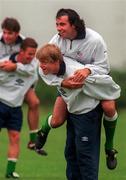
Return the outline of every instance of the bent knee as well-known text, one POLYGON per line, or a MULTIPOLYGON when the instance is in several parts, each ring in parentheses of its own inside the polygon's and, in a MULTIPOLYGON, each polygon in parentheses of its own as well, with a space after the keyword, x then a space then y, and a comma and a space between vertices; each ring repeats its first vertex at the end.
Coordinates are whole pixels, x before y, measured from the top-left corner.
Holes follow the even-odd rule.
POLYGON ((26 94, 25 97, 25 101, 27 104, 29 108, 35 108, 39 106, 40 104, 39 98, 37 96, 34 90, 32 88, 30 89, 29 90, 26 94))
POLYGON ((113 101, 102 101, 102 107, 105 114, 109 116, 113 116, 114 115, 116 111, 115 102, 113 101))
POLYGON ((13 143, 18 143, 20 139, 20 133, 19 132, 11 131, 9 134, 10 142, 13 143))
POLYGON ((26 102, 30 109, 31 108, 38 108, 38 107, 40 104, 40 99, 39 101, 38 97, 35 98, 31 99, 33 98, 29 98, 28 102, 27 100, 26 102))
POLYGON ((56 128, 61 126, 65 121, 66 120, 62 118, 58 118, 56 119, 52 118, 51 122, 50 123, 52 128, 56 128))

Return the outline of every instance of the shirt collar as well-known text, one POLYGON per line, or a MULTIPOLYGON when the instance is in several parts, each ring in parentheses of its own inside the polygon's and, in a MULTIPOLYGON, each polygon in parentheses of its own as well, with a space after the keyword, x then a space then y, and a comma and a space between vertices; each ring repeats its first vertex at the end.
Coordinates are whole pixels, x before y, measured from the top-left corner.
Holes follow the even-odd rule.
MULTIPOLYGON (((15 42, 15 44, 19 44, 22 43, 23 40, 21 36, 18 36, 15 42)), ((0 40, 1 42, 5 44, 3 37, 3 35, 0 40)))
POLYGON ((81 39, 80 40, 85 38, 85 33, 84 32, 80 32, 80 34, 79 32, 75 38, 75 40, 79 39, 77 40, 81 39))
POLYGON ((19 53, 16 53, 12 54, 9 58, 9 60, 13 62, 13 63, 17 63, 17 59, 16 58, 18 54, 19 53))
MULTIPOLYGON (((85 38, 86 36, 86 31, 84 32, 85 31, 80 31, 77 35, 73 40, 80 40, 85 38)), ((59 35, 60 37, 60 33, 58 33, 59 35)))
POLYGON ((66 69, 66 65, 64 61, 63 60, 60 64, 59 73, 58 71, 57 76, 60 76, 65 74, 66 69))

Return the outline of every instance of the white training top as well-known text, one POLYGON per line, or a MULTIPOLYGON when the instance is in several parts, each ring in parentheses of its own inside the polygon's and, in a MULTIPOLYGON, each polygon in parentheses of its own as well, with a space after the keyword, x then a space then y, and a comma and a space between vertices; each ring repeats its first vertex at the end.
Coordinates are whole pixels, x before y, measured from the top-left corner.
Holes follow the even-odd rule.
POLYGON ((89 28, 86 28, 86 37, 82 39, 78 39, 72 40, 62 38, 62 37, 57 34, 51 39, 49 43, 56 44, 60 49, 63 55, 63 56, 68 57, 79 62, 83 64, 91 70, 92 74, 108 74, 110 70, 110 65, 109 67, 108 59, 107 48, 105 43, 101 35, 89 28))
POLYGON ((76 89, 70 89, 64 88, 60 86, 60 82, 64 79, 69 77, 74 74, 74 73, 76 70, 84 68, 85 66, 81 64, 76 61, 74 61, 69 58, 64 57, 64 61, 66 65, 66 69, 65 74, 59 77, 58 76, 49 74, 50 75, 44 75, 42 70, 43 69, 39 68, 39 72, 40 76, 44 81, 46 84, 51 85, 57 86, 60 93, 67 105, 68 111, 75 114, 80 114, 88 112, 95 108, 99 102, 99 100, 110 100, 117 99, 120 95, 120 88, 112 79, 109 75, 106 75, 92 74, 87 77, 82 88, 76 89))
MULTIPOLYGON (((24 73, 22 68, 22 71, 18 71, 18 70, 14 72, 7 72, 0 70, 0 101, 11 107, 17 107, 22 105, 24 98, 25 95, 28 90, 38 79, 38 60, 34 59, 33 58, 31 65, 32 63, 31 69, 28 69, 25 67, 28 65, 23 65, 22 67, 24 67, 24 73), (27 71, 25 70, 27 69, 27 71)), ((6 57, 5 59, 7 59, 6 57)))
MULTIPOLYGON (((4 102, 6 104, 13 107, 16 107, 21 105, 24 98, 24 95, 33 83, 38 79, 38 60, 35 60, 35 59, 29 64, 23 64, 18 62, 17 64, 17 68, 15 72, 9 72, 11 73, 5 72, 4 72, 0 70, 0 101, 4 102), (22 79, 23 81, 19 83, 13 83, 18 79, 22 79), (4 81, 5 79, 5 83, 4 81)), ((11 55, 17 52, 19 52, 22 41, 22 40, 26 38, 24 36, 20 34, 14 44, 9 44, 9 45, 3 42, 2 37, 3 33, 0 33, 0 62, 6 60, 8 60, 10 56, 11 55)))

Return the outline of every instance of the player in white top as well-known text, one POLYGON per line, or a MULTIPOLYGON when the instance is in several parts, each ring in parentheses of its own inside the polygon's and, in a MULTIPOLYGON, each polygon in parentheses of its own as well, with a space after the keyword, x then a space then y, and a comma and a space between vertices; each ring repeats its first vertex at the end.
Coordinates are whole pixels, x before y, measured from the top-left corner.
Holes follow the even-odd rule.
MULTIPOLYGON (((82 87, 77 89, 69 89, 65 87, 58 85, 65 79, 70 78, 68 77, 74 78, 74 74, 76 70, 87 68, 87 67, 74 60, 69 60, 71 59, 67 57, 63 57, 60 50, 56 45, 52 44, 47 44, 38 50, 36 56, 38 60, 39 58, 41 70, 39 68, 39 72, 42 79, 49 85, 56 85, 60 94, 67 105, 68 115, 69 118, 71 114, 76 115, 79 124, 79 121, 80 117, 94 110, 98 105, 100 101, 105 112, 107 111, 104 107, 104 103, 108 102, 108 105, 110 100, 113 100, 119 98, 120 94, 120 88, 112 79, 109 75, 99 74, 94 73, 96 74, 91 73, 85 80, 82 87)), ((38 149, 42 148, 44 144, 46 141, 47 136, 50 129, 50 125, 53 119, 49 117, 42 126, 41 130, 39 131, 37 140, 36 144, 36 148, 38 149)), ((61 126, 64 122, 65 121, 57 121, 57 125, 55 127, 61 126)), ((94 152, 90 150, 90 152, 89 156, 93 154, 94 152)), ((90 142, 90 146, 93 146, 93 143, 90 142)), ((97 135, 95 133, 91 135, 93 136, 97 135)), ((89 127, 85 127, 89 129, 91 128, 89 127)), ((84 134, 84 130, 82 130, 83 132, 84 134)), ((75 138, 76 140, 76 136, 75 134, 75 138)), ((90 164, 93 164, 93 160, 92 163, 90 164)), ((76 132, 76 127, 75 130, 76 132)), ((76 149, 78 148, 77 146, 76 149)))
POLYGON ((19 53, 14 54, 10 57, 12 61, 16 64, 17 63, 25 64, 26 65, 32 62, 32 61, 36 62, 33 67, 31 71, 26 75, 17 71, 9 72, 2 71, 4 70, 5 64, 9 63, 11 61, 9 60, 0 62, 0 116, 0 129, 3 128, 7 128, 8 132, 9 143, 8 152, 8 162, 6 172, 6 178, 18 178, 19 176, 15 171, 16 163, 18 159, 20 148, 19 150, 20 142, 20 132, 21 130, 23 117, 21 108, 25 95, 29 89, 33 84, 35 84, 38 79, 37 73, 38 69, 38 63, 36 59, 35 58, 34 60, 37 47, 38 46, 35 40, 31 38, 26 38, 26 39, 22 41, 21 48, 19 52, 19 53))

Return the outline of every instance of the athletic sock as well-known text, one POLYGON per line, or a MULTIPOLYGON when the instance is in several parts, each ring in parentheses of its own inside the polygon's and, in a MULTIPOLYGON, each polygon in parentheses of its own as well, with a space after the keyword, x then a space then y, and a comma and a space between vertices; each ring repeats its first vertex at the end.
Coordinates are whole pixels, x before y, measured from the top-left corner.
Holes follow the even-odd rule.
POLYGON ((103 123, 105 130, 106 141, 105 144, 105 149, 110 150, 114 149, 113 148, 113 144, 115 131, 116 126, 117 122, 117 118, 118 116, 117 111, 114 116, 112 118, 105 116, 104 117, 103 123))
POLYGON ((38 129, 34 130, 32 130, 29 132, 30 140, 31 142, 35 142, 36 141, 36 137, 37 135, 38 129))
POLYGON ((42 120, 42 125, 41 129, 43 133, 48 134, 51 128, 50 122, 52 117, 52 115, 49 115, 43 122, 42 120))
POLYGON ((8 158, 7 168, 6 171, 6 175, 12 174, 15 170, 17 159, 13 158, 8 158))

